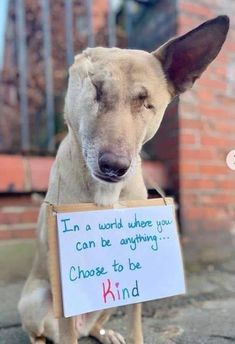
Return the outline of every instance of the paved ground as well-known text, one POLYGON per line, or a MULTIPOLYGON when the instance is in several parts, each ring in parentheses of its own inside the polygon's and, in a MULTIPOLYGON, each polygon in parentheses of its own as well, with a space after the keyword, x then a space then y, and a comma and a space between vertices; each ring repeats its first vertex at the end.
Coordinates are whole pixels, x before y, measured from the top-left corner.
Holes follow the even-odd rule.
MULTIPOLYGON (((190 265, 186 275, 188 287, 188 291, 187 295, 148 303, 144 304, 143 320, 145 336, 145 344, 228 344, 235 343, 235 259, 232 258, 224 262, 219 263, 215 266, 210 264, 196 265, 190 265)), ((23 250, 20 243, 17 248, 25 253, 21 260, 21 264, 17 264, 12 255, 7 259, 6 252, 11 252, 12 248, 3 250, 0 246, 0 344, 28 344, 29 342, 26 336, 23 332, 20 326, 20 320, 16 310, 16 306, 23 283, 22 279, 28 263, 32 254, 32 248, 31 244, 26 243, 23 250), (3 261, 10 262, 6 270, 3 265, 3 261)), ((107 326, 118 330, 125 335, 126 325, 124 310, 120 309, 116 315, 114 315, 107 326)), ((83 339, 80 344, 93 344, 97 343, 94 339, 83 339)), ((16 253, 17 262, 19 258, 16 253)))

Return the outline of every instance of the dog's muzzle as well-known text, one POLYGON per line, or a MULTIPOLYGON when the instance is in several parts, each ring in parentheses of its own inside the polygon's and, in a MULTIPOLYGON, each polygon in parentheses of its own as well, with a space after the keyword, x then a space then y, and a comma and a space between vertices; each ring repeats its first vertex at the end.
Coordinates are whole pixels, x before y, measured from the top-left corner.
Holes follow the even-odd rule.
POLYGON ((110 152, 104 152, 99 155, 98 161, 99 171, 94 175, 98 178, 104 181, 114 183, 119 181, 124 177, 128 170, 130 166, 131 162, 126 156, 118 155, 114 153, 110 152))

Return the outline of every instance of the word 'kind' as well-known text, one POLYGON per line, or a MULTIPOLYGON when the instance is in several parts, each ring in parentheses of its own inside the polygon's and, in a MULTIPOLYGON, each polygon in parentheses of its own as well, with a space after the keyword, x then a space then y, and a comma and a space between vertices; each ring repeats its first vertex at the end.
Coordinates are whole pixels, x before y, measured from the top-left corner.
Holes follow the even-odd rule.
POLYGON ((125 288, 120 288, 120 283, 118 282, 113 283, 110 279, 107 279, 106 281, 102 283, 102 296, 104 303, 108 303, 111 301, 126 300, 132 297, 138 297, 139 295, 139 291, 138 282, 136 279, 134 287, 130 288, 124 287, 125 288))

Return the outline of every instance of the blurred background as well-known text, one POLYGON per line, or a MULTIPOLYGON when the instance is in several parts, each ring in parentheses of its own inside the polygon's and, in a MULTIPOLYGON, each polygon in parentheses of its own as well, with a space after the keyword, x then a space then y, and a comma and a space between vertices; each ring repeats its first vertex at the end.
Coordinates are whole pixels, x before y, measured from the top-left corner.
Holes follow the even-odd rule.
MULTIPOLYGON (((38 211, 47 188, 50 169, 57 149, 66 132, 63 117, 64 96, 66 91, 69 66, 73 63, 74 56, 88 46, 101 46, 144 49, 151 52, 173 36, 183 34, 204 21, 221 14, 230 15, 231 25, 227 40, 218 56, 191 90, 169 105, 158 133, 143 149, 143 170, 150 197, 159 197, 153 188, 151 180, 169 195, 173 195, 177 203, 188 290, 186 295, 145 303, 143 309, 143 318, 146 344, 165 343, 195 344, 202 343, 222 344, 235 342, 235 171, 226 166, 226 155, 235 148, 235 0, 44 0, 0 0, 0 344, 30 343, 21 328, 19 316, 16 307, 23 285, 31 267, 35 249, 35 236, 38 211)), ((125 332, 126 321, 121 310, 111 321, 110 326, 125 332)), ((81 342, 92 344, 94 340, 90 339, 81 342)))
POLYGON ((235 0, 72 0, 0 0, 0 240, 25 239, 34 238, 38 210, 41 200, 39 196, 46 192, 50 168, 57 148, 66 133, 63 118, 63 107, 68 75, 68 67, 73 63, 74 55, 80 52, 88 46, 113 46, 144 49, 150 52, 173 36, 184 33, 206 20, 221 14, 228 14, 232 22, 227 41, 219 55, 190 92, 175 100, 168 108, 159 132, 152 141, 144 147, 144 173, 150 196, 155 196, 149 182, 150 178, 170 195, 174 195, 179 205, 179 216, 182 241, 191 259, 212 260, 227 257, 234 251, 235 225, 235 171, 230 170, 225 162, 227 153, 235 147, 235 0))

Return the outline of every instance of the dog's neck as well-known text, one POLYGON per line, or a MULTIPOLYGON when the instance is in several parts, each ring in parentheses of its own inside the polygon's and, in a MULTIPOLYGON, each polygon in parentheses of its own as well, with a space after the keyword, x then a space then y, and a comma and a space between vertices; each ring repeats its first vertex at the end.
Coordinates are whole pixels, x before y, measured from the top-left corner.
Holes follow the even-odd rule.
POLYGON ((83 156, 81 147, 78 141, 74 136, 73 132, 69 130, 69 133, 61 144, 57 154, 56 160, 51 173, 49 187, 46 199, 49 202, 57 204, 93 202, 99 205, 111 205, 118 202, 121 194, 125 190, 126 183, 121 182, 112 184, 100 182, 92 177, 90 172, 86 164, 83 156))

